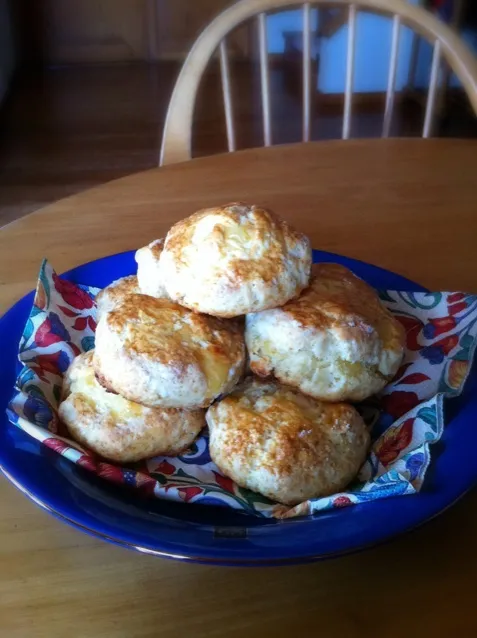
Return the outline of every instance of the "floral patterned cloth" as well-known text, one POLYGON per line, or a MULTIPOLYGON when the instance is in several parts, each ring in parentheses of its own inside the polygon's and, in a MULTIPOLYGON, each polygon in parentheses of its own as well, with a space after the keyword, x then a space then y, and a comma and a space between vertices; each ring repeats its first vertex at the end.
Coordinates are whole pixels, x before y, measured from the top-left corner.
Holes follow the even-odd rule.
POLYGON ((203 433, 186 454, 175 458, 159 457, 123 468, 107 462, 68 438, 68 432, 57 416, 63 374, 75 356, 94 347, 96 289, 73 284, 58 277, 49 264, 44 262, 41 269, 34 303, 19 346, 20 371, 8 412, 11 421, 33 437, 75 463, 108 480, 135 487, 150 495, 184 502, 228 506, 258 515, 285 518, 392 496, 414 494, 421 489, 431 457, 431 445, 441 437, 444 425, 442 404, 444 397, 453 397, 460 393, 469 371, 475 349, 477 330, 477 296, 460 293, 412 293, 385 291, 380 293, 383 302, 406 328, 407 347, 403 363, 394 380, 381 395, 358 407, 372 430, 373 444, 358 479, 346 492, 305 502, 292 508, 276 504, 259 495, 239 487, 221 474, 209 458, 207 433, 203 433))

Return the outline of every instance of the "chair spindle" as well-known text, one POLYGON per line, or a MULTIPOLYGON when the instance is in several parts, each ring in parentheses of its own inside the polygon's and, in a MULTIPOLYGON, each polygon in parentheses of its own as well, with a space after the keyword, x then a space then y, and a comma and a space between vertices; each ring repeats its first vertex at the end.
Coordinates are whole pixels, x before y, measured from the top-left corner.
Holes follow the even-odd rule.
POLYGON ((401 21, 399 16, 395 15, 393 18, 392 31, 392 37, 388 78, 388 83, 386 97, 385 111, 384 115, 382 137, 386 138, 389 137, 393 115, 395 96, 395 89, 397 66, 399 44, 399 40, 401 21))
POLYGON ((232 100, 231 89, 230 69, 228 55, 226 37, 220 42, 220 62, 221 78, 225 113, 227 140, 228 146, 228 151, 232 152, 236 150, 235 130, 234 126, 232 100))
POLYGON ((434 45, 431 68, 429 88, 426 106, 422 138, 430 138, 434 115, 436 96, 437 92, 440 61, 441 44, 439 40, 436 40, 434 45))
POLYGON ((303 133, 302 137, 304 142, 310 141, 310 121, 311 99, 311 8, 309 2, 303 4, 303 92, 303 133))
POLYGON ((355 43, 356 29, 356 5, 351 3, 349 7, 348 26, 347 49, 346 74, 344 109, 342 139, 349 139, 351 127, 352 103, 354 72, 355 43))
POLYGON ((271 127, 270 102, 270 85, 268 59, 267 29, 265 12, 258 14, 259 44, 260 67, 261 87, 263 123, 264 135, 264 146, 271 146, 272 142, 271 127))

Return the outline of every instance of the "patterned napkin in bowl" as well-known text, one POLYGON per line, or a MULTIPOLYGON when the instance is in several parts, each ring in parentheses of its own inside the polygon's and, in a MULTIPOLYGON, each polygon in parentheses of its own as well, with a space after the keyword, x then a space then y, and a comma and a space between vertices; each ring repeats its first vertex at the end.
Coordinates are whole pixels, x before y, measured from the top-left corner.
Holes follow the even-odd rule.
POLYGON ((20 370, 8 411, 10 421, 33 437, 73 462, 108 480, 134 487, 152 496, 184 502, 227 506, 260 516, 284 518, 315 513, 319 511, 392 496, 415 494, 421 489, 431 458, 431 446, 442 437, 444 426, 443 399, 458 396, 469 373, 477 340, 477 296, 456 292, 417 293, 393 291, 380 291, 381 300, 406 328, 407 346, 403 363, 394 380, 382 393, 359 408, 372 430, 373 443, 357 480, 346 492, 304 502, 294 507, 279 505, 236 484, 222 475, 209 457, 207 432, 203 433, 186 453, 178 457, 160 457, 123 467, 107 462, 69 438, 68 432, 56 415, 61 394, 62 376, 75 356, 94 347, 96 320, 95 297, 99 289, 74 284, 57 276, 47 261, 41 267, 35 298, 19 347, 20 370))

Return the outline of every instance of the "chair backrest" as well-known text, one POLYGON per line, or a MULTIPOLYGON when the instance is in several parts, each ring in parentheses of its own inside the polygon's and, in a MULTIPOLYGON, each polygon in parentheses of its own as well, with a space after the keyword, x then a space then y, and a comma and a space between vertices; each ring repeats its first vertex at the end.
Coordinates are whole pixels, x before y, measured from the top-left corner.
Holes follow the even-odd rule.
POLYGON ((400 29, 402 24, 406 25, 433 45, 430 79, 422 133, 423 137, 429 137, 435 108, 441 58, 445 59, 462 84, 471 102, 473 109, 477 115, 477 60, 456 33, 429 12, 404 0, 317 0, 312 3, 295 0, 240 0, 220 14, 208 25, 195 42, 183 66, 173 92, 166 117, 159 165, 170 164, 190 159, 194 105, 201 77, 215 51, 219 49, 228 148, 230 152, 236 149, 230 74, 226 40, 227 34, 245 21, 256 16, 258 24, 259 49, 264 145, 269 146, 272 142, 270 107, 270 88, 267 45, 266 12, 300 5, 303 11, 303 141, 310 141, 311 67, 311 7, 323 5, 340 7, 348 6, 348 23, 346 69, 342 139, 349 138, 352 109, 356 24, 357 8, 392 16, 393 23, 391 49, 383 126, 383 136, 388 136, 393 112, 400 29))

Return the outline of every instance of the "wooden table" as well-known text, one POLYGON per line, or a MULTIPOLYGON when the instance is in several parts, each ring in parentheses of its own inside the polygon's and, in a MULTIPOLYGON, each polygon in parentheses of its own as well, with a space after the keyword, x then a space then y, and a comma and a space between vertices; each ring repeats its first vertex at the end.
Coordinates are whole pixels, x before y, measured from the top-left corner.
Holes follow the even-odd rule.
MULTIPOLYGON (((331 637, 476 636, 475 585, 477 578, 477 492, 472 492, 452 509, 422 529, 377 548, 356 555, 307 566, 267 569, 232 569, 169 562, 118 549, 65 526, 38 509, 3 479, 0 483, 0 636, 25 638, 183 636, 208 637, 318 635, 331 637)), ((212 157, 134 175, 56 203, 0 230, 0 313, 34 285, 41 258, 46 255, 59 271, 101 256, 137 247, 165 234, 170 224, 202 207, 239 199, 268 205, 311 236, 313 246, 369 261, 401 273, 432 288, 477 291, 477 143, 467 141, 378 141, 327 142, 263 149, 212 157)))

